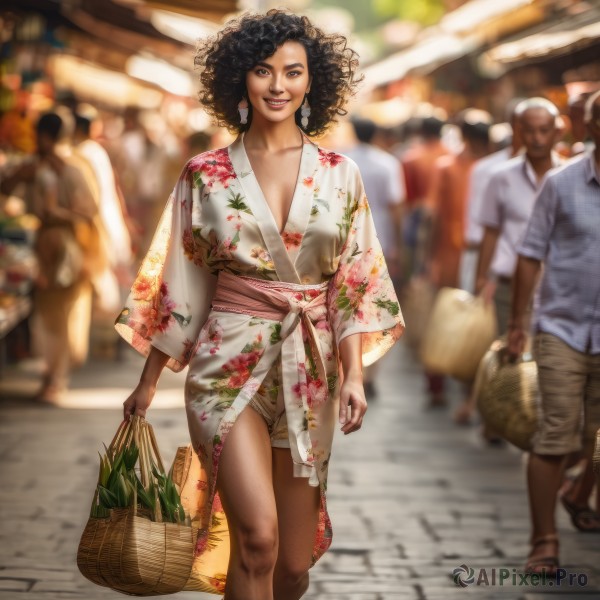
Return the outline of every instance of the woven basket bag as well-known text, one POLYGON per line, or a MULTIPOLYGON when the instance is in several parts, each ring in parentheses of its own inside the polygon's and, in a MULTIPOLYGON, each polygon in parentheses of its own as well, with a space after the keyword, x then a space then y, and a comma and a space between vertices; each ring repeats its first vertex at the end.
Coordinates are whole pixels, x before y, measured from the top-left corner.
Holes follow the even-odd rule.
MULTIPOLYGON (((183 590, 190 577, 193 561, 197 529, 186 525, 162 521, 160 502, 156 502, 156 511, 139 509, 136 496, 131 507, 111 510, 107 518, 90 517, 82 534, 77 555, 77 563, 80 571, 90 581, 126 594, 142 596, 171 594, 183 590)), ((143 418, 134 417, 128 422, 123 422, 107 451, 113 453, 134 442, 139 449, 139 462, 142 484, 146 487, 152 475, 152 463, 164 474, 164 469, 152 428, 143 418)), ((98 503, 98 491, 95 492, 93 507, 98 503)))
POLYGON ((502 437, 519 448, 527 451, 531 449, 532 439, 538 428, 540 405, 537 375, 537 365, 529 353, 524 354, 515 362, 508 362, 506 355, 506 342, 501 339, 493 342, 480 364, 474 386, 474 391, 481 416, 487 425, 502 437))
POLYGON ((467 382, 474 381, 479 363, 497 334, 497 328, 494 304, 490 303, 486 304, 482 298, 476 297, 466 291, 452 288, 442 288, 438 293, 422 341, 420 355, 425 368, 431 372, 444 374, 467 382))
POLYGON ((596 434, 595 446, 593 456, 593 470, 596 475, 600 480, 600 428, 596 434))

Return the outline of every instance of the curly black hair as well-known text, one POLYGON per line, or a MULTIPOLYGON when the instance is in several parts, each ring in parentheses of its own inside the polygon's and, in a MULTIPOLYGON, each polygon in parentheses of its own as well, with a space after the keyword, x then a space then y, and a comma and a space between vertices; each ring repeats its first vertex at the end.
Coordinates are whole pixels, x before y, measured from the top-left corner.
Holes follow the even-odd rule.
MULTIPOLYGON (((252 110, 250 106, 247 124, 241 125, 238 110, 239 101, 246 95, 246 74, 259 62, 273 55, 278 48, 288 41, 297 41, 303 45, 307 53, 308 69, 312 79, 308 100, 311 110, 308 125, 304 130, 308 135, 315 136, 322 134, 338 115, 346 115, 344 106, 349 96, 354 95, 358 82, 363 78, 357 76, 358 55, 348 47, 346 37, 336 34, 327 34, 313 25, 307 17, 293 14, 283 10, 273 9, 264 14, 248 14, 228 22, 217 35, 200 42, 195 58, 195 63, 201 70, 199 99, 204 108, 220 125, 225 126, 231 131, 239 133, 248 129, 251 122, 252 110)), ((296 123, 300 125, 300 111, 296 112, 296 123)))

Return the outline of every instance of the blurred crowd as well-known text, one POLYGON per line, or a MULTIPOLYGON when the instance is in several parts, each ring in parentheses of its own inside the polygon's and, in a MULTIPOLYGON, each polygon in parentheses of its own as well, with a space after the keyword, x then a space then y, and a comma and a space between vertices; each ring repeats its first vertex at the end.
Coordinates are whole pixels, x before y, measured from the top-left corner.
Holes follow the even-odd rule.
MULTIPOLYGON (((528 453, 527 478, 531 522, 530 551, 523 571, 554 576, 559 568, 559 540, 554 512, 558 501, 568 513, 576 530, 600 533, 600 496, 593 466, 600 474, 600 90, 598 83, 587 93, 570 99, 565 116, 547 97, 515 98, 507 108, 505 123, 494 123, 489 113, 469 108, 448 119, 434 108, 422 119, 408 122, 397 132, 381 132, 364 120, 353 119, 355 142, 347 153, 357 162, 365 178, 365 187, 391 269, 395 275, 407 324, 407 339, 423 367, 430 408, 447 406, 447 377, 461 380, 463 398, 453 415, 457 424, 471 424, 477 408, 481 411, 483 440, 490 445, 502 445, 507 440, 528 453)), ((366 392, 372 399, 377 393, 373 370, 366 372, 366 392)))

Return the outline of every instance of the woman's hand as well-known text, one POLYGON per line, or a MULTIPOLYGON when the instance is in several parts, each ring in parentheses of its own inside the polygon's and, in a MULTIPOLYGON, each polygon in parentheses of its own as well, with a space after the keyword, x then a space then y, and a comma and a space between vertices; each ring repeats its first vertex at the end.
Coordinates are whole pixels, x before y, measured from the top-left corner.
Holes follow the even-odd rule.
POLYGON ((127 420, 133 415, 144 417, 154 397, 159 377, 169 358, 166 354, 154 347, 152 347, 145 363, 139 383, 132 393, 123 404, 124 408, 124 419, 127 420))
POLYGON ((362 377, 358 376, 352 377, 345 378, 342 384, 340 394, 339 420, 342 425, 341 430, 345 435, 361 429, 363 418, 367 409, 367 404, 364 391, 362 377))
POLYGON ((125 401, 123 404, 124 409, 124 420, 128 421, 133 414, 144 418, 156 392, 156 386, 140 382, 129 397, 125 401))

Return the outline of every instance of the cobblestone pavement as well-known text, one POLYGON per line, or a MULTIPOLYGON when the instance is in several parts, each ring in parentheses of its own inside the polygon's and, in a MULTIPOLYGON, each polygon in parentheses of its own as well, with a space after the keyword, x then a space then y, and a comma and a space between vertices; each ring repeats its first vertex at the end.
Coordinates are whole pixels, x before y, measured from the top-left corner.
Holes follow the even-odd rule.
MULTIPOLYGON (((510 447, 488 447, 481 442, 476 427, 457 427, 451 422, 450 409, 426 410, 420 370, 401 344, 385 360, 378 377, 379 397, 372 402, 362 431, 347 437, 337 436, 330 470, 329 505, 334 527, 333 547, 313 569, 307 600, 441 600, 474 596, 488 599, 563 600, 570 598, 600 598, 600 535, 575 533, 563 511, 559 515, 562 564, 572 574, 579 574, 568 587, 569 574, 561 586, 512 585, 527 550, 528 522, 522 455, 510 447), (462 565, 482 582, 462 588, 452 583, 452 570, 462 565), (492 585, 492 569, 496 570, 496 585, 492 585), (587 579, 587 586, 574 585, 587 579), (503 585, 498 585, 503 568, 503 585)), ((40 384, 34 366, 7 369, 0 385, 0 598, 14 600, 104 599, 123 598, 120 594, 88 583, 78 572, 75 562, 77 543, 87 516, 97 470, 97 451, 109 441, 120 420, 119 407, 139 375, 142 360, 126 351, 119 363, 95 360, 75 375, 65 408, 39 405, 26 398, 40 384)), ((176 446, 186 442, 187 429, 180 391, 184 376, 164 373, 151 418, 166 464, 171 461, 176 446)), ((217 598, 201 594, 182 593, 171 596, 176 600, 217 598)), ((453 402, 458 402, 459 389, 455 387, 453 402)))

